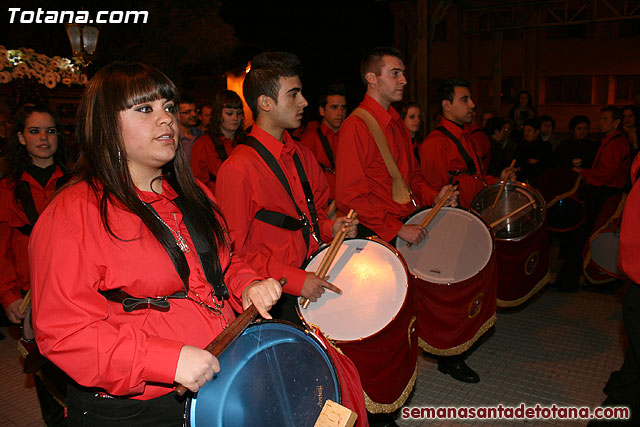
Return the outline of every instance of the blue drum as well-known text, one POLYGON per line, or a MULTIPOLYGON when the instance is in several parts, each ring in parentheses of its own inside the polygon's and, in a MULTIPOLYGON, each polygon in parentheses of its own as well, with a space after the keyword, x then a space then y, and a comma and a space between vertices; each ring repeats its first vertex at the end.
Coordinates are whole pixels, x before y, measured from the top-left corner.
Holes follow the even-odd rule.
POLYGON ((219 357, 221 370, 188 401, 186 409, 186 425, 194 427, 223 426, 313 426, 317 419, 327 399, 341 403, 341 392, 336 370, 325 348, 313 334, 289 323, 264 321, 250 325, 219 357))

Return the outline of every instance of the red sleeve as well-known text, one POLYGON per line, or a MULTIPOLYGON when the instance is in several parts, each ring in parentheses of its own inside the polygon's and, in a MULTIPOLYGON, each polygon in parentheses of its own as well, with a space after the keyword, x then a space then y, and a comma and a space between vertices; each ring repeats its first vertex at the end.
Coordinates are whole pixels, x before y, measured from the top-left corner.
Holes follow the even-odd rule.
MULTIPOLYGON (((101 388, 111 394, 120 395, 143 393, 146 382, 172 384, 183 343, 150 335, 129 323, 115 324, 106 320, 110 314, 109 303, 98 291, 100 273, 95 262, 95 254, 88 253, 83 246, 83 235, 76 224, 82 223, 85 229, 103 227, 100 223, 92 224, 83 223, 83 217, 70 224, 65 215, 57 215, 54 221, 53 212, 45 212, 39 219, 31 237, 29 251, 32 276, 33 318, 38 345, 41 352, 79 383, 101 388), (56 307, 65 307, 63 317, 56 307)), ((131 313, 132 317, 145 313, 131 313)))
POLYGON ((629 278, 637 284, 640 284, 640 264, 637 259, 640 255, 640 185, 636 182, 628 196, 624 210, 620 232, 619 261, 619 265, 629 278))
POLYGON ((345 121, 340 130, 338 148, 336 158, 336 197, 337 205, 340 210, 347 211, 352 208, 357 212, 360 222, 372 230, 385 241, 390 241, 395 238, 403 223, 388 212, 383 203, 378 198, 373 197, 367 181, 367 176, 365 172, 369 170, 369 163, 372 156, 372 150, 378 150, 373 138, 362 120, 354 117, 345 121))
POLYGON ((622 172, 623 161, 624 157, 628 155, 628 148, 624 144, 628 144, 625 139, 617 138, 604 147, 598 158, 596 167, 591 169, 582 169, 580 173, 588 184, 599 186, 615 186, 617 176, 622 172))
POLYGON ((14 264, 14 255, 12 249, 12 241, 13 235, 16 231, 5 222, 0 222, 0 301, 5 308, 13 302, 21 298, 19 280, 14 264))
POLYGON ((422 207, 434 205, 434 201, 439 191, 430 186, 421 171, 417 160, 413 154, 411 158, 411 170, 413 171, 412 178, 410 185, 412 191, 418 198, 418 202, 422 207))
POLYGON ((212 192, 215 191, 215 182, 211 180, 211 175, 216 173, 216 169, 213 164, 217 159, 217 157, 214 158, 206 146, 211 143, 211 138, 207 135, 203 135, 196 140, 193 145, 191 154, 190 163, 192 172, 195 178, 199 180, 207 186, 212 192))
POLYGON ((243 259, 250 260, 251 265, 259 272, 274 278, 287 277, 288 282, 282 291, 294 295, 299 295, 306 277, 306 272, 299 268, 290 266, 286 260, 281 260, 265 247, 251 246, 250 241, 251 225, 258 210, 258 205, 252 196, 260 189, 254 187, 254 180, 251 176, 251 170, 242 166, 242 162, 230 157, 219 170, 216 186, 216 195, 227 222, 234 247, 234 252, 243 259))

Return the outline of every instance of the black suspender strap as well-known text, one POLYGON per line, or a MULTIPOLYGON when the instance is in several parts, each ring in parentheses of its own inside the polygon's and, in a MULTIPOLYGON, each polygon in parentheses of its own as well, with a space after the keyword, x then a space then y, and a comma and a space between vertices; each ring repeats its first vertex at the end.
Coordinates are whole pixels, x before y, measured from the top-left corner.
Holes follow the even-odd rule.
MULTIPOLYGON (((334 156, 328 140, 327 136, 323 134, 320 127, 319 126, 316 130, 324 149, 326 155, 330 163, 330 168, 331 170, 335 170, 335 165, 334 156)), ((325 169, 329 169, 328 167, 323 165, 325 169)))
POLYGON ((219 282, 213 280, 214 275, 213 266, 215 261, 212 249, 208 242, 196 229, 191 218, 180 197, 177 197, 174 201, 176 205, 182 213, 185 224, 194 244, 200 260, 206 280, 210 283, 213 288, 215 296, 219 299, 229 299, 229 292, 224 280, 224 274, 219 282))
POLYGON ((297 212, 299 218, 294 218, 279 212, 271 211, 263 209, 256 213, 255 218, 263 222, 282 228, 290 230, 301 230, 307 249, 309 245, 310 234, 319 241, 314 231, 319 230, 316 210, 312 191, 307 177, 298 155, 294 153, 293 158, 304 191, 308 209, 312 218, 313 226, 310 224, 306 215, 299 207, 295 201, 290 186, 282 169, 275 158, 266 147, 253 137, 248 137, 245 143, 255 149, 256 151, 276 176, 288 194, 297 212))
POLYGON ((228 153, 227 153, 223 143, 220 141, 217 143, 214 142, 214 146, 221 162, 221 163, 225 161, 228 157, 228 153))
POLYGON ((440 126, 435 129, 446 135, 450 139, 454 142, 457 148, 464 160, 468 171, 470 175, 475 175, 477 171, 476 167, 474 162, 463 146, 459 139, 455 137, 452 133, 443 126, 440 126))
POLYGON ((15 197, 21 202, 23 211, 27 217, 28 222, 29 223, 21 227, 17 228, 23 235, 29 236, 38 217, 38 213, 35 204, 28 182, 21 180, 18 183, 15 189, 15 197))
MULTIPOLYGON (((188 212, 184 207, 182 201, 179 196, 174 201, 179 210, 182 212, 183 220, 195 247, 207 281, 212 287, 215 295, 219 300, 228 299, 229 295, 228 289, 224 283, 224 272, 222 276, 223 278, 220 282, 213 281, 213 263, 215 262, 212 250, 206 239, 198 233, 188 212)), ((121 303, 125 312, 129 312, 141 309, 153 308, 160 311, 168 311, 170 307, 169 299, 192 299, 188 297, 189 283, 189 272, 184 276, 179 273, 177 265, 173 263, 183 283, 184 289, 171 295, 158 297, 134 297, 120 289, 115 289, 99 292, 108 300, 121 303)), ((147 208, 159 217, 158 213, 151 204, 145 203, 147 208)), ((179 256, 185 258, 184 253, 179 252, 179 256)), ((184 261, 186 264, 186 257, 184 261)))

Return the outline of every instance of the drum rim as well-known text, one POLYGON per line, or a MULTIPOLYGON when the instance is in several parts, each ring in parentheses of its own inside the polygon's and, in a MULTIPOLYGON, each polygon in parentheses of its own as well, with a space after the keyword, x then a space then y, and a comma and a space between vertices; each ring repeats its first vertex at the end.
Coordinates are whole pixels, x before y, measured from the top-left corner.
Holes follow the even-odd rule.
MULTIPOLYGON (((385 246, 394 253, 401 262, 406 278, 405 288, 406 290, 404 299, 400 308, 383 328, 369 335, 353 340, 341 340, 333 338, 325 334, 325 333, 319 325, 315 325, 327 338, 336 343, 356 343, 370 338, 378 334, 384 330, 397 319, 398 315, 405 309, 408 303, 409 287, 410 280, 409 279, 411 273, 404 258, 397 249, 377 236, 371 236, 369 237, 362 237, 346 238, 345 241, 360 240, 367 240, 375 242, 385 246)), ((303 317, 300 305, 300 296, 296 301, 296 311, 301 321, 306 328, 311 328, 314 326, 308 322, 303 317)), ((322 246, 304 262, 301 268, 305 271, 312 259, 313 259, 326 248, 330 244, 326 244, 322 246)))
MULTIPOLYGON (((517 181, 513 182, 511 181, 506 183, 505 188, 505 192, 507 191, 507 187, 512 186, 529 190, 536 195, 538 200, 543 210, 543 214, 540 223, 536 228, 521 236, 504 238, 495 237, 496 240, 507 241, 514 241, 516 242, 524 239, 532 235, 540 229, 544 225, 546 225, 547 215, 547 204, 541 193, 535 188, 529 184, 517 181)), ((481 216, 472 206, 481 193, 487 191, 488 189, 502 185, 503 181, 501 180, 493 184, 486 186, 476 194, 473 199, 469 210, 481 216)), ((493 232, 492 228, 489 229, 493 232)))
MULTIPOLYGON (((249 324, 236 339, 240 338, 249 328, 259 326, 270 324, 281 324, 293 327, 301 332, 317 344, 324 352, 329 363, 331 369, 335 377, 337 388, 337 397, 339 401, 335 403, 342 404, 342 386, 336 366, 325 344, 317 337, 312 329, 305 327, 304 328, 291 322, 285 320, 269 319, 257 319, 249 324)), ((185 426, 187 427, 191 426, 191 409, 192 401, 197 400, 197 396, 198 392, 195 393, 189 392, 185 406, 185 426)))
MULTIPOLYGON (((475 211, 458 206, 454 207, 442 207, 441 209, 453 210, 454 209, 460 210, 468 213, 474 216, 482 222, 489 232, 491 237, 491 252, 487 262, 475 275, 479 274, 485 270, 491 262, 491 258, 494 257, 496 248, 496 238, 493 230, 485 219, 475 211)), ((460 281, 440 283, 431 282, 421 278, 409 270, 409 274, 418 279, 439 286, 450 286, 468 280, 469 278, 460 281)), ((429 207, 424 207, 416 211, 404 221, 407 221, 423 211, 432 209, 433 205, 429 207)), ((400 254, 405 262, 404 257, 400 254)))
POLYGON ((585 222, 586 218, 586 213, 584 205, 584 202, 580 200, 576 195, 572 195, 559 200, 550 207, 547 208, 547 230, 554 232, 569 232, 575 230, 581 226, 585 222), (558 206, 562 202, 566 200, 571 200, 577 203, 582 209, 582 219, 578 224, 568 228, 560 228, 554 227, 550 225, 548 220, 549 216, 549 212, 553 209, 554 206, 558 206))

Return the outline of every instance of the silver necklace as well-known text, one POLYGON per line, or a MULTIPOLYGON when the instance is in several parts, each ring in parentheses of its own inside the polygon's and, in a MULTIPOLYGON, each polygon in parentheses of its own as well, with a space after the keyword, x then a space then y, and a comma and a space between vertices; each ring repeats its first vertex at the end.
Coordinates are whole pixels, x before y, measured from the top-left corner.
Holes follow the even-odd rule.
POLYGON ((170 227, 154 210, 151 210, 154 215, 159 221, 163 224, 174 234, 176 241, 177 246, 181 249, 183 253, 189 253, 190 251, 189 247, 186 242, 184 238, 181 234, 179 230, 179 226, 175 212, 172 215, 176 224, 176 228, 175 230, 170 227))

